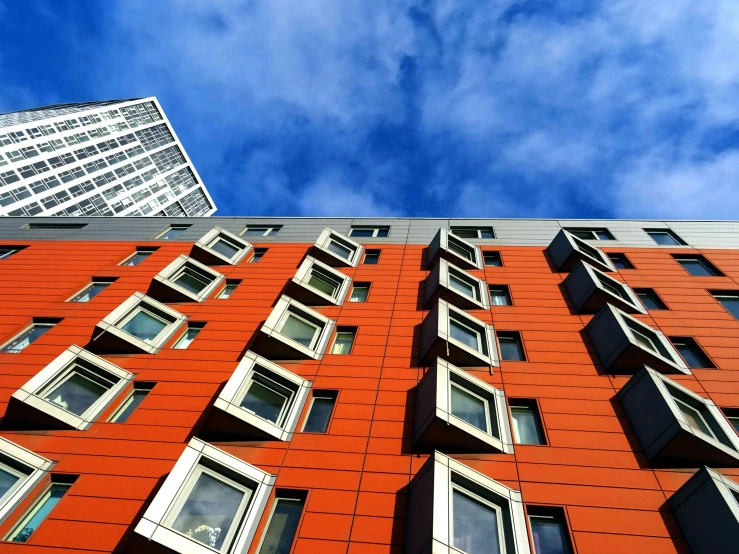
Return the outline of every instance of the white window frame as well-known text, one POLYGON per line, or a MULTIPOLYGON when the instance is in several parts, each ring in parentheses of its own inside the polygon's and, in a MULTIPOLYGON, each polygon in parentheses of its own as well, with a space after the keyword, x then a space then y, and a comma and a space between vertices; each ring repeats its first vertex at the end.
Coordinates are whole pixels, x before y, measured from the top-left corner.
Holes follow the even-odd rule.
POLYGON ((335 266, 356 267, 361 259, 364 248, 363 246, 347 237, 338 233, 330 228, 326 227, 320 234, 313 247, 314 257, 329 265, 335 266), (341 246, 350 250, 350 256, 345 258, 329 250, 329 246, 331 242, 335 242, 341 246))
POLYGON ((365 231, 369 230, 373 231, 371 237, 363 237, 357 236, 356 238, 362 239, 371 238, 377 238, 380 230, 387 230, 387 234, 385 237, 378 237, 380 238, 389 238, 391 229, 390 226, 351 226, 349 232, 347 236, 352 237, 354 236, 354 230, 360 230, 365 231))
POLYGON ((335 322, 301 303, 287 296, 283 295, 278 301, 270 315, 261 328, 256 347, 269 350, 269 357, 274 357, 278 359, 321 359, 326 350, 335 326, 335 322), (290 314, 307 323, 316 329, 310 346, 306 346, 283 334, 281 330, 290 314), (318 321, 322 325, 317 325, 313 320, 318 321))
POLYGON ((119 347, 123 347, 123 343, 127 343, 129 348, 133 347, 136 351, 153 354, 159 350, 187 319, 186 316, 144 294, 136 292, 97 324, 94 338, 92 343, 93 347, 97 341, 110 339, 117 343, 119 347), (153 340, 147 341, 141 339, 122 330, 123 326, 142 310, 149 313, 164 322, 165 326, 153 340), (159 313, 152 313, 152 308, 159 313))
POLYGON ((474 276, 443 258, 440 258, 426 279, 424 304, 428 309, 439 297, 462 309, 488 309, 490 305, 486 282, 474 276), (473 296, 466 295, 452 285, 452 276, 467 285, 473 290, 473 296))
POLYGON ((496 238, 495 231, 493 226, 450 226, 449 230, 456 238, 460 238, 466 240, 491 240, 496 238), (460 230, 475 231, 477 236, 475 237, 467 237, 469 238, 462 237, 456 234, 455 230, 460 230), (482 237, 481 235, 483 230, 488 230, 492 232, 493 237, 482 237))
POLYGON ((652 240, 655 246, 662 247, 671 247, 686 246, 686 244, 679 235, 670 229, 645 228, 644 231, 652 240), (674 244, 660 244, 654 239, 653 234, 658 234, 670 236, 675 242, 674 244))
POLYGON ((73 345, 59 355, 11 396, 11 402, 18 403, 10 408, 9 420, 21 419, 28 408, 55 419, 65 428, 81 430, 87 429, 115 399, 134 378, 133 374, 77 346, 73 345), (92 373, 98 373, 100 378, 111 382, 111 386, 81 415, 75 414, 42 397, 51 389, 70 377, 78 365, 92 373))
MULTIPOLYGON (((666 369, 673 373, 691 374, 691 372, 676 349, 663 333, 650 327, 632 316, 610 304, 605 304, 588 323, 585 328, 596 348, 605 341, 597 335, 604 332, 602 326, 614 322, 623 334, 623 341, 616 340, 612 335, 614 330, 609 326, 608 333, 608 346, 612 347, 605 360, 599 355, 604 366, 610 371, 618 368, 611 368, 612 364, 627 350, 629 346, 637 348, 651 357, 650 361, 645 363, 652 366, 659 364, 659 370, 666 369), (672 359, 664 357, 655 346, 655 350, 651 350, 639 342, 635 337, 630 325, 634 325, 638 329, 647 329, 646 336, 653 342, 649 333, 653 334, 672 359)), ((639 371, 640 366, 631 369, 628 373, 639 371)))
POLYGON ((431 448, 444 451, 446 445, 434 441, 426 436, 431 430, 429 437, 437 437, 443 434, 447 443, 453 443, 456 451, 513 453, 513 438, 508 416, 504 391, 496 388, 467 372, 440 358, 436 358, 418 385, 412 441, 415 447, 431 448), (487 431, 481 430, 453 413, 451 392, 453 385, 483 400, 486 406, 487 431))
POLYGON ((0 466, 4 470, 17 475, 21 478, 0 498, 0 523, 4 522, 7 518, 18 506, 35 488, 38 484, 42 482, 53 468, 55 463, 3 437, 0 437, 0 466), (22 467, 28 471, 22 471, 17 468, 22 467))
POLYGON ((353 349, 358 331, 355 326, 351 331, 343 330, 337 330, 333 342, 331 346, 330 353, 337 355, 349 355, 353 349), (343 335, 351 334, 352 338, 352 341, 349 352, 345 353, 334 352, 334 348, 335 348, 340 335, 343 335))
MULTIPOLYGON (((36 327, 49 327, 49 330, 57 325, 60 321, 52 322, 33 322, 0 346, 0 353, 20 354, 27 348, 31 346, 35 341, 31 342, 24 348, 16 352, 6 350, 9 346, 36 327)), ((47 331, 40 336, 45 335, 47 331)))
POLYGON ((607 272, 617 271, 609 257, 597 247, 575 236, 563 228, 557 234, 547 248, 548 253, 558 271, 566 271, 574 267, 578 261, 584 261, 601 270, 607 272), (591 250, 595 251, 596 257, 589 251, 591 250))
POLYGON ((506 554, 507 550, 505 544, 505 532, 503 524, 502 511, 502 507, 489 500, 450 480, 449 488, 450 486, 449 495, 450 500, 449 519, 449 526, 451 542, 452 542, 450 551, 463 553, 464 551, 458 549, 453 546, 454 528, 453 524, 454 518, 453 507, 453 496, 455 491, 460 494, 478 502, 493 510, 496 516, 498 528, 499 550, 500 554, 506 554))
POLYGON ((405 554, 422 554, 426 552, 463 552, 453 546, 453 490, 459 490, 464 494, 477 499, 481 497, 486 505, 492 505, 499 508, 500 521, 499 536, 504 545, 504 554, 531 554, 521 492, 508 487, 435 450, 410 482, 407 508, 405 554), (423 505, 427 508, 414 514, 414 508, 423 505))
MULTIPOLYGON (((228 414, 239 426, 239 433, 245 437, 266 436, 282 441, 291 440, 312 385, 311 381, 304 379, 269 360, 251 351, 247 351, 234 372, 215 401, 214 408, 228 414), (285 388, 284 384, 275 380, 275 376, 280 379, 289 383, 292 389, 292 396, 287 399, 277 423, 267 421, 240 405, 254 380, 255 372, 265 378, 273 380, 281 387, 285 388)), ((218 433, 219 429, 213 429, 213 433, 218 433)))
POLYGON ((723 455, 735 460, 734 465, 739 464, 739 435, 721 411, 710 399, 704 398, 673 380, 649 367, 645 367, 628 381, 618 394, 647 458, 651 460, 659 456, 662 450, 681 433, 692 435, 711 446, 723 455), (650 409, 663 414, 662 408, 653 398, 660 398, 672 416, 667 420, 663 415, 649 424, 649 430, 657 437, 649 444, 644 444, 639 421, 633 421, 634 417, 640 420, 649 417, 650 409), (698 412, 706 425, 712 431, 713 436, 691 426, 677 402, 686 404, 698 412), (705 418, 706 414, 710 415, 716 428, 725 436, 726 442, 721 441, 715 434, 717 430, 705 418), (637 391, 635 400, 639 413, 633 412, 634 401, 629 400, 629 396, 636 387, 641 388, 641 392, 637 391), (645 396, 647 386, 658 393, 659 397, 645 396), (688 399, 688 402, 675 396, 674 391, 688 399), (657 423, 661 424, 660 428, 653 429, 657 423), (647 397, 650 401, 645 404, 647 397))
POLYGON ((282 225, 273 225, 269 226, 261 225, 247 225, 239 234, 239 236, 253 236, 262 237, 273 236, 277 234, 282 229, 282 225), (256 230, 263 230, 263 233, 260 235, 247 235, 247 231, 253 231, 256 230), (276 232, 272 235, 269 235, 274 231, 276 232))
POLYGON ((252 543, 259 521, 264 513, 267 502, 275 483, 276 476, 267 473, 197 438, 192 438, 133 531, 140 537, 159 544, 175 552, 186 554, 202 554, 246 552, 252 543), (170 526, 178 507, 184 504, 195 478, 203 469, 214 474, 217 479, 227 482, 233 479, 217 472, 219 468, 239 477, 239 486, 253 490, 252 494, 240 517, 237 515, 232 524, 233 534, 229 533, 230 542, 224 540, 224 545, 220 550, 216 550, 171 528, 170 526))
POLYGON ((236 265, 242 261, 253 248, 252 244, 228 231, 218 225, 209 231, 194 244, 191 253, 191 257, 203 263, 210 265, 217 265, 221 264, 236 265), (230 258, 213 249, 212 246, 221 239, 238 249, 236 253, 230 258))
POLYGON ((630 286, 615 279, 603 271, 584 261, 580 261, 569 273, 563 282, 578 311, 589 312, 597 311, 604 303, 609 303, 628 313, 634 313, 647 314, 646 310, 636 294, 630 286), (605 285, 603 280, 615 288, 618 287, 625 293, 626 297, 614 293, 605 285), (589 304, 599 303, 596 308, 586 309, 589 304))
POLYGON ((565 230, 572 234, 581 240, 606 241, 615 241, 616 239, 609 229, 604 227, 603 228, 597 227, 566 227, 565 230), (574 235, 574 231, 584 233, 586 232, 591 234, 591 238, 587 239, 584 239, 575 235, 574 235), (601 239, 597 234, 598 231, 603 231, 614 238, 601 239))
POLYGON ((463 269, 483 269, 483 256, 480 248, 455 235, 445 228, 441 228, 434 237, 429 245, 428 254, 428 267, 432 268, 440 258, 444 259, 463 269), (461 250, 466 251, 466 255, 462 255, 450 247, 450 243, 458 242, 461 250))
POLYGON ((336 270, 330 266, 316 259, 311 256, 307 256, 303 261, 291 281, 291 293, 295 296, 300 295, 305 304, 323 304, 342 305, 350 288, 351 282, 351 278, 336 270), (337 285, 334 295, 330 295, 311 285, 310 281, 313 273, 316 269, 320 272, 326 273, 328 277, 336 281, 337 285), (296 292, 295 286, 300 287, 296 292))
POLYGON ((477 346, 475 350, 480 354, 484 354, 483 349, 483 344, 482 333, 478 330, 470 326, 462 320, 463 319, 450 314, 449 319, 449 328, 450 326, 449 336, 450 340, 456 341, 460 344, 464 344, 453 337, 451 331, 452 322, 464 331, 468 331, 470 335, 475 337, 477 346))
POLYGON ((175 295, 172 300, 168 298, 161 298, 165 301, 187 301, 203 302, 225 279, 224 275, 190 257, 183 254, 179 256, 169 264, 153 278, 152 286, 150 286, 149 292, 152 297, 158 296, 157 285, 165 287, 175 295), (201 273, 211 277, 210 282, 206 284, 199 294, 183 287, 176 282, 189 268, 195 273, 201 273))

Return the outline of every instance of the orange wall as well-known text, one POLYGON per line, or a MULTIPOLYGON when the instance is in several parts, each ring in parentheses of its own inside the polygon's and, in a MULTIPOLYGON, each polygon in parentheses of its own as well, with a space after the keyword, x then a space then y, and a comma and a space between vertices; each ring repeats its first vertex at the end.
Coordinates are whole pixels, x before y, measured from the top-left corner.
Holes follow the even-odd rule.
MULTIPOLYGON (((560 286, 564 275, 552 272, 541 247, 499 247, 505 265, 471 272, 491 284, 509 284, 514 306, 469 312, 499 330, 521 330, 528 362, 503 362, 491 377, 486 367, 472 372, 513 398, 538 398, 549 446, 515 446, 515 455, 455 455, 457 459, 508 486, 521 490, 525 504, 564 506, 578 554, 645 552, 652 554, 688 552, 665 501, 695 470, 651 470, 614 396, 628 378, 605 375, 582 331, 590 316, 577 315, 568 305, 560 286)), ((424 370, 418 363, 425 265, 423 245, 383 245, 380 265, 342 270, 356 280, 373 283, 368 302, 316 308, 342 325, 358 325, 358 335, 351 356, 325 355, 321 362, 281 363, 287 369, 313 381, 313 389, 339 389, 338 403, 327 435, 296 433, 291 443, 214 443, 252 464, 278 475, 277 486, 310 491, 293 553, 401 553, 404 534, 405 487, 427 457, 410 452, 415 387, 424 370)), ((219 267, 219 271, 244 281, 230 299, 175 305, 177 310, 207 325, 187 351, 165 348, 155 355, 104 356, 143 380, 159 383, 125 424, 95 423, 86 431, 36 432, 0 432, 2 436, 58 462, 54 471, 81 475, 72 489, 28 542, 34 546, 1 544, 1 552, 59 552, 58 547, 103 552, 122 551, 155 488, 174 465, 220 385, 227 380, 310 245, 272 243, 261 262, 219 267)), ((61 317, 65 320, 20 354, 0 354, 0 414, 12 393, 71 344, 87 345, 95 324, 135 291, 145 292, 152 278, 179 254, 189 253, 191 243, 156 243, 161 248, 136 268, 115 265, 142 244, 111 242, 38 242, 0 264, 0 343, 28 325, 32 316, 61 317), (64 303, 93 276, 118 276, 119 280, 88 304, 64 303)), ((626 249, 636 268, 617 274, 631 286, 654 287, 671 310, 637 317, 668 335, 693 335, 721 370, 694 370, 694 376, 678 376, 674 379, 725 408, 739 403, 739 323, 706 292, 706 288, 739 288, 739 256, 735 250, 701 252, 728 276, 699 278, 688 275, 663 249, 626 249)), ((739 478, 739 469, 721 471, 739 478)))

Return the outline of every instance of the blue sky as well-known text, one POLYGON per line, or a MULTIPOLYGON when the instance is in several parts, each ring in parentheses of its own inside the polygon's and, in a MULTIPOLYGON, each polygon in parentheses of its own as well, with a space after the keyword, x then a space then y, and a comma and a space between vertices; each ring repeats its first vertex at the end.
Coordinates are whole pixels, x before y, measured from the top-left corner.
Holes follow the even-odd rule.
POLYGON ((517 217, 592 217, 737 219, 739 212, 739 4, 734 0, 560 0, 553 2, 530 0, 350 0, 338 3, 333 0, 0 0, 0 112, 44 104, 157 95, 220 209, 218 215, 287 215, 517 217))

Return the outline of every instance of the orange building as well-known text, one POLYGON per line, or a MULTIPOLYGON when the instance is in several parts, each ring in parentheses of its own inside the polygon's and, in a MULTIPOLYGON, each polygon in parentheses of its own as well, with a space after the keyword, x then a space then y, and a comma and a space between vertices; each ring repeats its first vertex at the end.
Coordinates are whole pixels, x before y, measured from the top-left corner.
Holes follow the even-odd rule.
POLYGON ((0 551, 10 553, 101 552, 271 554, 491 554, 736 553, 739 534, 739 344, 739 223, 715 222, 293 218, 0 219, 0 414, 0 551))

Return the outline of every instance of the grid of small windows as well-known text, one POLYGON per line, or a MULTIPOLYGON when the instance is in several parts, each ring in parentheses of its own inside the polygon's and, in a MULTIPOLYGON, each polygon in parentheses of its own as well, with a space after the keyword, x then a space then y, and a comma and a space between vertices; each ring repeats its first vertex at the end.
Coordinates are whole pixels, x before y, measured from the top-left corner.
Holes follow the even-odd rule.
POLYGON ((31 193, 26 186, 21 186, 21 187, 8 191, 0 193, 0 206, 7 206, 31 196, 31 193))
POLYGON ((151 158, 159 171, 161 172, 165 172, 185 163, 185 160, 178 146, 175 145, 158 152, 151 154, 151 158))
POLYGON ((162 119, 161 115, 154 104, 151 101, 120 108, 120 112, 129 124, 133 127, 145 125, 162 119))
POLYGON ((110 209, 101 194, 97 194, 90 197, 50 215, 59 216, 111 216, 115 214, 110 209))
POLYGON ((36 202, 32 202, 32 203, 9 212, 8 215, 15 217, 20 216, 31 216, 36 215, 42 212, 43 208, 36 202))
POLYGON ((153 215, 162 217, 169 216, 185 216, 187 215, 178 202, 175 202, 164 208, 162 211, 161 211, 153 215))
POLYGON ((180 194, 199 184, 193 173, 188 166, 175 172, 166 178, 166 180, 172 190, 177 194, 180 194))
POLYGON ((166 124, 163 123, 159 125, 134 132, 139 141, 146 151, 150 151, 167 144, 174 142, 174 138, 169 131, 166 124))
POLYGON ((180 203, 189 216, 198 216, 206 214, 212 207, 201 187, 197 188, 180 199, 180 203))

